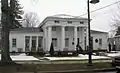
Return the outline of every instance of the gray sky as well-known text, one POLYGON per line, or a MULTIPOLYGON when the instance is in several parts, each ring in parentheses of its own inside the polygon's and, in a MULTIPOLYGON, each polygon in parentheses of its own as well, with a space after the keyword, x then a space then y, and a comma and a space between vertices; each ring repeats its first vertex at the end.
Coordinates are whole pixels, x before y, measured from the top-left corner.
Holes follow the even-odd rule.
MULTIPOLYGON (((87 12, 87 0, 35 0, 34 4, 32 1, 34 0, 20 0, 20 2, 24 8, 25 12, 36 12, 39 16, 41 22, 45 17, 58 14, 66 14, 75 16, 79 16, 87 12)), ((91 13, 91 20, 92 18, 91 24, 91 28, 93 29, 105 31, 110 31, 111 29, 110 25, 113 23, 112 20, 112 18, 115 13, 118 9, 117 8, 117 4, 113 5, 107 8, 91 13)), ((90 9, 91 11, 105 6, 113 3, 119 0, 99 0, 101 1, 97 4, 90 4, 90 9)), ((86 17, 87 17, 87 15, 83 16, 86 17)))

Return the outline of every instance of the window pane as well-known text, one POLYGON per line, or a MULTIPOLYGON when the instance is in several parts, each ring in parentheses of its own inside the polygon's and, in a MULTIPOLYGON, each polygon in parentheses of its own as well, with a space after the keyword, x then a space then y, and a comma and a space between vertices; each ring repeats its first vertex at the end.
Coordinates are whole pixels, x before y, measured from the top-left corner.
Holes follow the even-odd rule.
POLYGON ((12 41, 12 47, 16 47, 16 38, 13 38, 12 41))
POLYGON ((29 48, 30 44, 30 36, 25 36, 25 48, 29 48))
POLYGON ((36 48, 36 36, 32 36, 32 48, 36 48))
POLYGON ((56 31, 56 27, 54 27, 56 26, 52 27, 52 31, 56 31))
POLYGON ((79 29, 81 28, 77 27, 77 31, 79 31, 79 29))
POLYGON ((69 45, 69 38, 65 38, 65 47, 68 47, 69 45))
POLYGON ((65 31, 68 31, 68 27, 65 27, 65 31))
POLYGON ((38 37, 38 47, 42 47, 42 41, 43 37, 39 36, 38 37))
POLYGON ((54 47, 57 47, 57 38, 52 38, 52 42, 54 47))
POLYGON ((99 39, 99 44, 102 45, 102 39, 99 39))

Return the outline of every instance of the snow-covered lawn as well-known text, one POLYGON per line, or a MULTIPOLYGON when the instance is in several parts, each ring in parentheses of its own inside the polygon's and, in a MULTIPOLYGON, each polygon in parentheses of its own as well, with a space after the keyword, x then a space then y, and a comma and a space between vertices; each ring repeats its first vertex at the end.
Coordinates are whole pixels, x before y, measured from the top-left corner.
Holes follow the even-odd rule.
MULTIPOLYGON (((11 57, 13 61, 38 61, 40 60, 32 56, 26 56, 25 54, 21 54, 19 55, 13 55, 9 56, 11 57)), ((0 61, 1 59, 1 53, 0 55, 0 61)))
MULTIPOLYGON (((55 61, 60 60, 83 60, 88 59, 88 55, 85 55, 79 54, 79 56, 75 57, 44 57, 44 58, 52 61, 57 60, 55 61)), ((92 55, 92 59, 111 59, 109 57, 101 56, 96 56, 92 55)))
POLYGON ((120 56, 120 51, 115 51, 117 52, 106 53, 106 56, 111 57, 120 56))
MULTIPOLYGON (((74 57, 44 57, 38 58, 40 59, 33 57, 35 56, 26 56, 26 54, 22 53, 24 54, 17 55, 13 55, 9 56, 11 57, 13 61, 37 61, 48 60, 52 61, 63 60, 83 60, 88 59, 88 55, 84 55, 80 54, 78 56, 74 57)), ((106 56, 98 56, 92 55, 92 59, 110 59, 111 57, 120 56, 120 51, 118 52, 112 53, 114 52, 110 53, 105 53, 106 56)), ((1 53, 0 55, 0 61, 1 59, 1 53)))

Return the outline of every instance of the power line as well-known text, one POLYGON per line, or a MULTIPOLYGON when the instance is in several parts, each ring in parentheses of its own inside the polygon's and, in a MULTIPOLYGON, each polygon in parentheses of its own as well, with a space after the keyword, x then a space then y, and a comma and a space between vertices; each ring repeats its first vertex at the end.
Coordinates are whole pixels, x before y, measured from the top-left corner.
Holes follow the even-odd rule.
MULTIPOLYGON (((106 6, 100 8, 92 11, 90 11, 90 13, 98 11, 102 9, 104 9, 111 6, 120 2, 120 1, 116 1, 118 2, 115 2, 106 6)), ((79 16, 83 16, 89 13, 86 13, 79 16)))

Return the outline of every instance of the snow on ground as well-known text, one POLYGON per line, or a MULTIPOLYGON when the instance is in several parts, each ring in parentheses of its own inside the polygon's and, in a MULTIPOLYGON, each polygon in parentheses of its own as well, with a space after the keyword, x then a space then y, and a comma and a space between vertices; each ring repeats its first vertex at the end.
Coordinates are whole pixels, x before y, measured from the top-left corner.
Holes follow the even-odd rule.
POLYGON ((120 51, 115 52, 107 53, 105 54, 109 57, 111 57, 120 56, 120 51))
MULTIPOLYGON (((17 55, 13 55, 9 56, 11 57, 13 61, 38 61, 40 60, 32 56, 26 56, 26 54, 22 53, 24 54, 17 55)), ((0 55, 0 61, 1 59, 1 53, 0 55)))
MULTIPOLYGON (((43 57, 50 60, 52 61, 55 60, 79 60, 88 59, 88 55, 85 55, 79 54, 79 56, 75 57, 43 57)), ((100 56, 96 56, 92 55, 92 59, 108 59, 110 57, 100 56)))
MULTIPOLYGON (((88 55, 84 55, 80 54, 76 57, 42 57, 39 59, 47 60, 52 60, 50 61, 55 60, 79 60, 88 59, 88 55)), ((13 61, 41 61, 37 58, 36 58, 33 56, 27 56, 27 55, 23 53, 23 54, 17 55, 13 55, 9 56, 11 57, 13 61)), ((116 51, 118 52, 105 53, 106 56, 98 56, 92 55, 92 59, 109 59, 111 57, 120 56, 120 51, 116 51)), ((1 53, 0 55, 0 61, 1 59, 1 53)))

